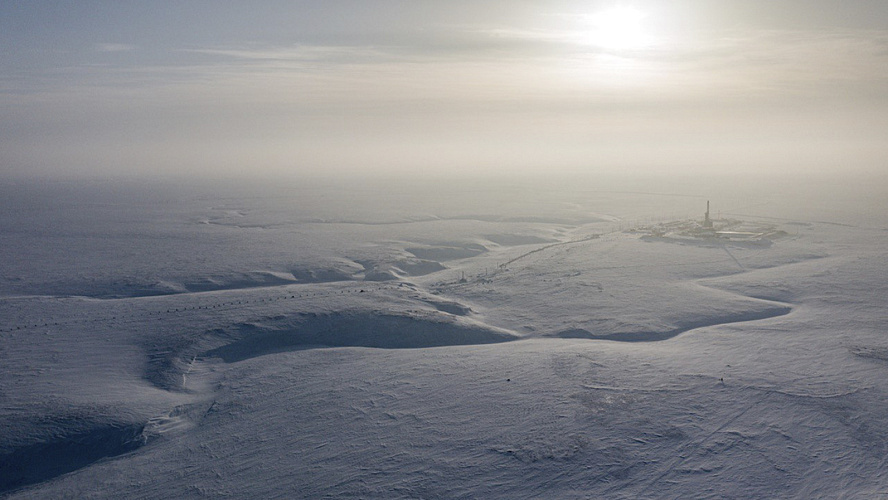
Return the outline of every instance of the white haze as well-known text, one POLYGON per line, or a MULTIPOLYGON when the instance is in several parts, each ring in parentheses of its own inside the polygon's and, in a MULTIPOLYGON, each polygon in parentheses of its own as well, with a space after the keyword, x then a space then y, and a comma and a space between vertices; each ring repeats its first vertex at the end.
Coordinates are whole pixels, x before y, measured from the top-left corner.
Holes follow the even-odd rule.
POLYGON ((168 174, 263 176, 338 174, 470 173, 493 174, 562 172, 613 173, 628 169, 654 173, 742 172, 882 172, 886 153, 886 80, 884 8, 867 1, 839 8, 824 0, 815 7, 792 3, 710 2, 638 3, 648 43, 631 49, 597 45, 592 19, 608 2, 466 3, 400 2, 268 5, 247 9, 235 6, 204 16, 199 4, 147 11, 133 6, 106 7, 105 22, 85 8, 5 6, 3 43, 15 48, 0 59, 0 103, 5 121, 0 141, 0 174, 19 176, 79 176, 168 174))

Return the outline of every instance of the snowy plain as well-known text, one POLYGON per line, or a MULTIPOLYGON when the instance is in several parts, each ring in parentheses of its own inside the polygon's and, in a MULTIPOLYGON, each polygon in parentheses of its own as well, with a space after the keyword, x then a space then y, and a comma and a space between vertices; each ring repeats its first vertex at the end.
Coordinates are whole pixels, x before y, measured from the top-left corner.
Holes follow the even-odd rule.
POLYGON ((884 182, 799 182, 786 179, 590 179, 367 181, 241 182, 5 181, 0 187, 0 496, 18 498, 888 498, 888 311, 888 204, 884 182), (671 222, 701 221, 707 199, 713 202, 713 218, 772 226, 780 235, 751 242, 721 238, 665 238, 644 229, 671 222))

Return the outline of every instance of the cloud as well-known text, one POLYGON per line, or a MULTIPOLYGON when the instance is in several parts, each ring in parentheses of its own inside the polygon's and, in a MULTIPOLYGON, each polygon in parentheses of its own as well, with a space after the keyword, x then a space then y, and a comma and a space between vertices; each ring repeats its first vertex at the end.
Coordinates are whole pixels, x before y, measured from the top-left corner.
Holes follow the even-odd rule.
POLYGON ((100 43, 95 46, 96 51, 109 53, 114 52, 123 52, 135 50, 135 46, 126 44, 114 43, 100 43))
MULTIPOLYGON (((888 34, 866 31, 745 30, 670 39, 636 51, 607 51, 584 43, 570 30, 450 25, 433 33, 414 33, 414 38, 349 44, 244 43, 177 49, 161 58, 103 66, 72 66, 43 77, 53 85, 30 86, 31 96, 1 92, 11 76, 0 76, 0 103, 12 119, 1 142, 0 161, 27 163, 102 165, 164 165, 172 171, 184 164, 209 170, 259 163, 283 170, 298 163, 316 168, 412 167, 416 165, 485 165, 498 168, 536 164, 577 166, 592 162, 649 164, 723 161, 765 163, 771 156, 785 161, 883 153, 888 101, 888 34)), ((118 43, 96 46, 109 53, 135 49, 118 43)))
POLYGON ((334 46, 298 44, 290 46, 245 47, 235 48, 216 48, 184 49, 182 52, 227 58, 237 60, 282 62, 280 61, 303 62, 323 62, 340 63, 391 60, 393 56, 391 51, 371 46, 334 46))

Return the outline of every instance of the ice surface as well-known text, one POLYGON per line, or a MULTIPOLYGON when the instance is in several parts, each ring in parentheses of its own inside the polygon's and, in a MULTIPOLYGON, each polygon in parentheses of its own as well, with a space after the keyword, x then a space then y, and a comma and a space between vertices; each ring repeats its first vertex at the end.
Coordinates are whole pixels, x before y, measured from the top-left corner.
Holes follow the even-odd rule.
POLYGON ((888 490, 888 346, 885 298, 888 294, 888 223, 883 196, 849 196, 826 188, 787 195, 772 185, 658 183, 641 187, 587 178, 569 182, 420 184, 308 181, 296 184, 6 183, 0 198, 0 495, 13 498, 328 497, 404 498, 877 498, 888 490), (764 239, 688 236, 674 228, 701 218, 707 197, 742 228, 773 227, 764 239), (854 206, 863 197, 877 205, 854 206))

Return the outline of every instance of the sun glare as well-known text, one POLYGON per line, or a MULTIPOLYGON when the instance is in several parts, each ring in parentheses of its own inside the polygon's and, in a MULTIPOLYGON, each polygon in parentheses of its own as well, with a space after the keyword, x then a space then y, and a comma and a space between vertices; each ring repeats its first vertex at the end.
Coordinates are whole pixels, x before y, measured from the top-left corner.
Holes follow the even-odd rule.
POLYGON ((633 7, 618 6, 589 16, 587 31, 584 36, 584 42, 607 49, 618 50, 642 48, 650 43, 650 38, 644 29, 643 21, 645 16, 643 12, 633 7))

